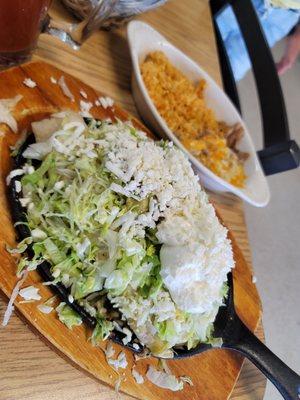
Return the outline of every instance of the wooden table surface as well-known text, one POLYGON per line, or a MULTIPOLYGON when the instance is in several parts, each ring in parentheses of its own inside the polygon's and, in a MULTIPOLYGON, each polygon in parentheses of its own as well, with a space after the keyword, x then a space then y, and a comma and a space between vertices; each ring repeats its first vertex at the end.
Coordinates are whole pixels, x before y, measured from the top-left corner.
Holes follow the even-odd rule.
MULTIPOLYGON (((0 328, 0 400, 48 400, 52 399, 67 400, 108 400, 117 398, 114 390, 101 384, 75 368, 45 345, 15 314, 6 328, 0 328)), ((105 92, 111 96, 130 113, 137 115, 130 89, 131 66, 124 28, 109 32, 99 31, 84 44, 79 52, 74 51, 54 38, 42 34, 34 59, 46 61, 77 77, 98 90, 105 92)), ((138 18, 150 23, 178 47, 202 66, 217 82, 221 83, 217 53, 208 1, 204 0, 171 0, 165 5, 138 18)), ((211 198, 226 224, 232 231, 247 261, 251 264, 251 258, 242 202, 233 196, 211 194, 211 198)), ((235 400, 261 400, 264 395, 266 380, 255 367, 246 361, 231 398, 235 400)), ((0 320, 2 320, 7 301, 0 299, 0 320)), ((261 325, 256 333, 263 339, 263 330, 261 325)), ((56 10, 60 15, 65 13, 56 3, 56 10)), ((132 398, 122 394, 123 400, 132 398)))

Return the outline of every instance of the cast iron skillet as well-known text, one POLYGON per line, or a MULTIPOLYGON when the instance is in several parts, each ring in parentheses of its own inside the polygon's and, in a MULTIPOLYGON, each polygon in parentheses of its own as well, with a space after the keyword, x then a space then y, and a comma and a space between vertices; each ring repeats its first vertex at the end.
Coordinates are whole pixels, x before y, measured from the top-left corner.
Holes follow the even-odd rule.
MULTIPOLYGON (((286 365, 259 340, 244 324, 238 316, 235 310, 234 304, 233 283, 232 273, 228 273, 228 296, 224 305, 220 308, 215 321, 213 335, 217 338, 221 338, 223 342, 221 348, 226 349, 231 349, 241 353, 257 366, 267 378, 271 380, 286 400, 300 400, 300 377, 286 365)), ((80 315, 84 323, 90 328, 94 328, 96 324, 96 320, 82 307, 75 301, 70 303, 68 297, 70 293, 68 289, 63 285, 59 283, 50 286, 54 293, 80 315)), ((26 223, 26 217, 25 210, 19 201, 20 193, 16 193, 15 184, 21 177, 16 177, 11 180, 8 191, 13 220, 15 223, 21 221, 26 223)), ((174 349, 174 358, 178 359, 193 356, 213 348, 210 344, 201 344, 194 349, 188 350, 184 347, 174 349)), ((20 149, 17 155, 14 159, 15 164, 14 168, 21 168, 25 162, 25 160, 22 155, 26 147, 30 144, 34 142, 34 136, 30 135, 20 149)), ((53 279, 50 269, 50 265, 46 260, 39 265, 37 269, 39 273, 44 281, 52 281, 53 279)), ((20 240, 30 236, 30 229, 25 225, 16 225, 16 229, 20 240)), ((110 334, 110 339, 124 347, 122 340, 125 335, 121 332, 115 330, 110 334)), ((139 349, 133 347, 133 341, 124 346, 136 353, 140 353, 145 349, 143 345, 138 343, 135 335, 132 340, 139 344, 139 349)), ((28 253, 29 257, 32 256, 32 251, 29 247, 28 253)))

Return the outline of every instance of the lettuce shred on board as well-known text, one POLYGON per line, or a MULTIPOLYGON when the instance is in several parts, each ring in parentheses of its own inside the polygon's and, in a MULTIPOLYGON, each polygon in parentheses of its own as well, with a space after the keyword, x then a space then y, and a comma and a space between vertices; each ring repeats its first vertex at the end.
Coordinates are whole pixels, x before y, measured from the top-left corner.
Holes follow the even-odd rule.
POLYGON ((154 367, 150 365, 147 371, 146 376, 150 382, 151 382, 155 385, 161 388, 168 389, 172 391, 178 391, 182 390, 184 385, 182 381, 178 379, 173 375, 164 371, 158 370, 154 368, 154 367))
POLYGON ((15 286, 10 297, 6 310, 3 317, 2 326, 6 326, 7 325, 12 314, 14 310, 14 302, 17 297, 19 293, 20 288, 24 282, 28 274, 28 271, 24 270, 21 274, 20 277, 15 286))
POLYGON ((22 95, 18 95, 13 98, 9 99, 0 99, 0 124, 3 123, 9 126, 10 129, 15 133, 16 133, 18 128, 16 120, 12 114, 12 110, 16 105, 22 98, 22 95))

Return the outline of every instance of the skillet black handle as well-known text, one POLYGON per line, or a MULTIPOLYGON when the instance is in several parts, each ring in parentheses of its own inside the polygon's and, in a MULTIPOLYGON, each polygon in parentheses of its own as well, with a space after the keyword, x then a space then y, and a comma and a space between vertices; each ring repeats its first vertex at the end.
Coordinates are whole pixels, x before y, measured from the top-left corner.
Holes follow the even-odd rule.
POLYGON ((227 336, 223 343, 223 348, 227 348, 238 351, 248 358, 256 367, 260 369, 265 376, 274 384, 282 395, 285 400, 300 400, 300 376, 293 371, 259 340, 243 323, 235 313, 234 318, 235 333, 232 335, 225 335, 227 336))

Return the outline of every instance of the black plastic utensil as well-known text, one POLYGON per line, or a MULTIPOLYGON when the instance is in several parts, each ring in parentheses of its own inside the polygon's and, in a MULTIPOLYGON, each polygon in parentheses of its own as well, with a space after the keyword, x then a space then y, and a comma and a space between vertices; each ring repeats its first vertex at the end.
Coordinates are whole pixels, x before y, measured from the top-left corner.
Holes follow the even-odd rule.
MULTIPOLYGON (((234 304, 233 283, 232 273, 228 273, 228 285, 229 289, 225 304, 220 308, 214 323, 214 337, 223 339, 221 349, 230 349, 241 353, 257 366, 267 378, 271 380, 286 400, 300 400, 300 377, 284 363, 261 342, 245 325, 238 316, 235 310, 234 304)), ((69 298, 70 291, 63 284, 57 283, 50 286, 54 293, 80 315, 83 321, 88 327, 93 328, 96 326, 96 319, 89 314, 86 310, 75 301, 70 303, 69 298)), ((15 222, 27 222, 25 211, 21 204, 19 199, 20 195, 16 190, 16 182, 21 177, 16 177, 11 180, 8 190, 9 197, 13 220, 15 222)), ((191 357, 213 348, 211 344, 201 344, 195 348, 188 350, 185 348, 174 348, 174 358, 177 359, 191 357)), ((136 353, 140 353, 145 349, 143 345, 139 344, 135 336, 132 337, 135 339, 124 346, 122 339, 126 336, 121 332, 114 330, 111 334, 110 339, 136 353)), ((20 149, 15 159, 15 168, 20 168, 24 165, 25 161, 22 155, 26 147, 30 144, 34 142, 34 138, 31 134, 20 149)), ((36 268, 44 281, 52 281, 53 277, 50 270, 51 266, 46 260, 36 268)), ((27 225, 17 224, 16 228, 20 240, 30 236, 30 230, 27 225)), ((30 258, 32 252, 29 246, 28 254, 30 258)))

